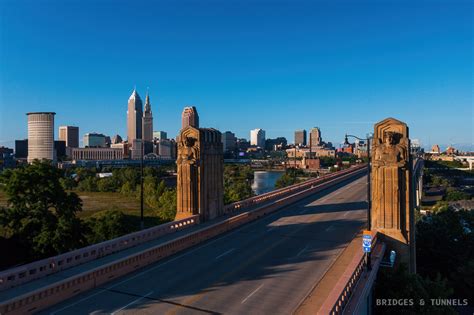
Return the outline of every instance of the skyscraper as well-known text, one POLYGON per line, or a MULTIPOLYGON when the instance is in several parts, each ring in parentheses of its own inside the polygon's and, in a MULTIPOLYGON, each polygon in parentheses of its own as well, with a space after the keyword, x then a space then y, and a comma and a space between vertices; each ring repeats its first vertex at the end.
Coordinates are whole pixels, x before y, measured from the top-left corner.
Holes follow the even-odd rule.
POLYGON ((79 127, 73 126, 60 126, 59 129, 59 140, 64 141, 65 141, 66 145, 66 147, 72 147, 76 148, 79 147, 79 127))
POLYGON ((35 112, 33 113, 27 113, 28 119, 28 156, 27 161, 31 162, 36 159, 40 160, 45 159, 53 161, 55 159, 54 154, 54 112, 35 112))
POLYGON ((188 126, 193 126, 191 127, 199 128, 199 116, 197 112, 197 110, 195 106, 191 106, 193 107, 185 107, 182 113, 182 129, 183 129, 188 126))
POLYGON ((318 149, 322 146, 322 142, 321 133, 320 129, 317 127, 315 127, 310 130, 310 137, 309 142, 311 151, 315 152, 318 149))
POLYGON ((146 98, 143 116, 143 140, 148 142, 152 142, 153 138, 153 119, 149 95, 147 92, 146 98))
POLYGON ((236 149, 236 145, 237 139, 235 136, 235 134, 229 131, 225 131, 227 132, 222 133, 222 138, 223 148, 224 152, 230 152, 235 150, 236 149))
POLYGON ((250 138, 251 145, 254 145, 263 149, 265 145, 265 132, 263 129, 257 128, 258 129, 251 130, 250 136, 251 140, 250 138))
POLYGON ((132 144, 134 140, 138 139, 142 139, 142 127, 143 123, 142 120, 143 116, 142 101, 140 97, 136 91, 136 89, 134 89, 128 101, 127 120, 127 135, 128 143, 132 144))
POLYGON ((295 131, 295 145, 305 146, 306 144, 307 135, 306 130, 302 129, 304 130, 299 130, 295 131))

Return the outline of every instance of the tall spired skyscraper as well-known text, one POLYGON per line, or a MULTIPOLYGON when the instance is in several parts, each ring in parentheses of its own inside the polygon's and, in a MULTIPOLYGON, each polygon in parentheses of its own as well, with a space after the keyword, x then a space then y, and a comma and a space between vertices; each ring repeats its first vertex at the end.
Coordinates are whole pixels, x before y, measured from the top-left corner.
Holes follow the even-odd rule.
POLYGON ((142 139, 142 131, 143 121, 142 123, 143 115, 143 109, 142 101, 140 97, 136 91, 136 89, 134 89, 128 101, 127 120, 127 136, 129 144, 133 144, 133 141, 137 139, 142 139))
POLYGON ((153 119, 149 95, 147 92, 146 98, 143 116, 143 140, 147 142, 152 142, 153 138, 153 119))

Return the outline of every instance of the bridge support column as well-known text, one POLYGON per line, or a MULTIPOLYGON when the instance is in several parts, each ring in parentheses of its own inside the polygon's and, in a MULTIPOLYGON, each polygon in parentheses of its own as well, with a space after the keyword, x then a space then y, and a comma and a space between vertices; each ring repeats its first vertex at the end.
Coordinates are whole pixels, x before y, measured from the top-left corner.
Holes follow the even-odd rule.
POLYGON ((386 242, 388 251, 395 250, 400 260, 408 265, 411 272, 416 272, 415 255, 414 224, 414 186, 412 174, 412 162, 410 152, 409 130, 406 124, 393 118, 388 118, 375 125, 373 146, 371 159, 372 167, 372 227, 378 231, 386 242))

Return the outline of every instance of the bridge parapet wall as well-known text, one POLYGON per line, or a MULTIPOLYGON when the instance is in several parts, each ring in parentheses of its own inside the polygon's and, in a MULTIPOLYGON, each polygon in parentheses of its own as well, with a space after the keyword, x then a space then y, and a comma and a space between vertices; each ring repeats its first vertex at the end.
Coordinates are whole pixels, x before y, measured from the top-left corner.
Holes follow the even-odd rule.
POLYGON ((143 243, 157 238, 161 236, 175 232, 199 223, 199 216, 197 215, 181 220, 167 223, 140 231, 132 233, 110 240, 75 250, 56 256, 44 259, 0 272, 0 291, 43 277, 53 274, 58 272, 99 258, 143 243))

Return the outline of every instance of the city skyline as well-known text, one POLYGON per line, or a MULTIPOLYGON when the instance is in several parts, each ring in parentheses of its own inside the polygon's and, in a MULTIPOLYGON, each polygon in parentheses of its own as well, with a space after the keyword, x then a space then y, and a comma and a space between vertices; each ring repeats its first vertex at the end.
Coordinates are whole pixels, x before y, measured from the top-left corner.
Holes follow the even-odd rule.
POLYGON ((362 136, 371 131, 371 126, 382 117, 389 116, 405 121, 411 126, 411 138, 419 138, 426 149, 437 143, 443 148, 450 144, 465 150, 472 149, 473 136, 472 89, 472 52, 471 3, 462 1, 430 3, 418 1, 414 4, 396 7, 388 3, 376 4, 316 3, 299 2, 294 6, 282 4, 267 6, 262 2, 246 3, 240 7, 235 3, 211 6, 205 12, 193 1, 181 8, 172 3, 147 4, 148 9, 134 16, 132 25, 120 26, 119 22, 132 4, 109 5, 105 2, 64 5, 53 1, 39 4, 20 1, 2 12, 2 31, 0 98, 0 145, 13 146, 14 140, 27 138, 25 113, 32 111, 57 111, 55 124, 80 126, 81 134, 95 132, 126 137, 126 101, 134 85, 142 92, 149 86, 154 108, 154 130, 166 130, 171 138, 178 134, 182 107, 194 104, 203 118, 202 125, 235 133, 238 138, 248 138, 249 131, 256 128, 265 129, 268 139, 283 136, 291 140, 295 130, 319 126, 324 133, 324 140, 341 143, 346 132, 362 136), (137 53, 124 46, 131 37, 146 48, 137 53), (78 50, 78 38, 87 51, 78 50), (47 21, 41 19, 42 13, 52 17, 47 21), (64 25, 64 29, 54 29, 57 23, 64 25), (256 16, 247 15, 250 8, 256 16), (390 23, 382 23, 390 16, 390 23))

